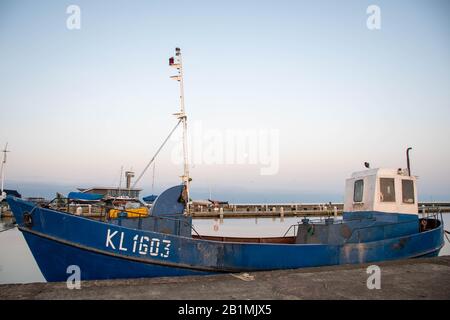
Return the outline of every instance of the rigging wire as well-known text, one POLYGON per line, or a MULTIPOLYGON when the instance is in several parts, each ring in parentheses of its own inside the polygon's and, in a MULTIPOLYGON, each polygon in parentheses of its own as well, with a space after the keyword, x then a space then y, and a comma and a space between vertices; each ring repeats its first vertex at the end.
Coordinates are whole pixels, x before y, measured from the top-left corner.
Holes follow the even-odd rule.
POLYGON ((152 164, 156 157, 167 142, 173 133, 182 121, 182 119, 181 118, 178 122, 170 132, 166 139, 164 141, 158 149, 155 154, 152 158, 148 163, 142 172, 135 181, 132 187, 133 189, 143 176, 151 164, 152 164))
POLYGON ((155 171, 156 161, 154 161, 153 166, 152 181, 152 194, 154 194, 154 189, 155 175, 155 171))

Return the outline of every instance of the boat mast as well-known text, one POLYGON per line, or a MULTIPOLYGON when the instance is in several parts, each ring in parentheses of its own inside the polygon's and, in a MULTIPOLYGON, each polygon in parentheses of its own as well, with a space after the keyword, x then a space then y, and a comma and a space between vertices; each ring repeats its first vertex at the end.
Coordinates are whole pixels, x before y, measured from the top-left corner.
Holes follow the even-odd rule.
POLYGON ((181 177, 184 185, 186 189, 186 209, 189 214, 189 182, 190 184, 189 172, 187 138, 187 117, 185 112, 184 97, 184 91, 183 72, 181 51, 180 48, 176 48, 176 54, 175 52, 176 60, 173 58, 169 58, 169 65, 175 67, 178 71, 178 75, 174 76, 171 76, 171 78, 176 80, 179 82, 180 90, 180 112, 175 114, 180 121, 182 121, 183 127, 183 137, 182 135, 183 143, 183 147, 184 169, 183 176, 181 177))
POLYGON ((0 201, 4 199, 6 196, 4 193, 4 179, 5 173, 4 175, 5 170, 5 166, 7 158, 7 152, 9 152, 9 150, 7 150, 8 144, 7 142, 3 151, 2 149, 3 154, 3 158, 1 163, 0 172, 1 185, 0 194, 0 201))

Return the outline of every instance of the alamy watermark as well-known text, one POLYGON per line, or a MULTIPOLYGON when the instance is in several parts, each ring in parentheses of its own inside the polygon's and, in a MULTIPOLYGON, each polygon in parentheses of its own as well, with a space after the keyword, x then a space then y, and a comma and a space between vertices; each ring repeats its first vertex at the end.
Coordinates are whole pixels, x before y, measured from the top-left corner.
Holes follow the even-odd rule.
MULTIPOLYGON (((212 129, 205 129, 201 122, 194 122, 189 132, 187 137, 189 149, 188 160, 191 165, 202 165, 200 164, 213 165, 229 164, 236 165, 252 165, 259 166, 260 175, 274 175, 278 173, 279 169, 279 130, 275 129, 228 129, 224 130, 212 129)), ((172 151, 171 158, 173 163, 178 165, 183 162, 182 145, 181 139, 175 138, 177 143, 172 151)))
POLYGON ((367 287, 369 290, 376 289, 381 289, 381 270, 379 266, 375 265, 370 265, 369 267, 368 265, 366 272, 369 276, 366 282, 367 287))
POLYGON ((81 10, 79 6, 77 5, 69 5, 66 9, 66 13, 70 15, 66 18, 66 25, 67 29, 72 30, 77 30, 81 29, 81 10))
POLYGON ((68 277, 66 282, 67 288, 71 290, 76 289, 81 289, 81 270, 79 266, 77 265, 69 265, 66 270, 66 273, 70 275, 68 277))
POLYGON ((366 21, 366 25, 369 30, 380 30, 381 28, 381 10, 379 6, 375 5, 369 5, 367 8, 366 13, 369 15, 366 21))

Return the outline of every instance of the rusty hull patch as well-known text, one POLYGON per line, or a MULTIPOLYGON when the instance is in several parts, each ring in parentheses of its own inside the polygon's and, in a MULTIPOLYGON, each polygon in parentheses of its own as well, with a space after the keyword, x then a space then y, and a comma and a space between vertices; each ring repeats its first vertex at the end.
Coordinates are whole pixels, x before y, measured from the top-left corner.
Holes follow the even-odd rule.
POLYGON ((391 248, 395 250, 400 250, 404 248, 408 242, 409 241, 409 237, 404 237, 400 239, 395 243, 391 245, 391 248))
POLYGON ((346 224, 342 224, 341 229, 341 233, 342 237, 346 238, 344 239, 349 239, 352 234, 352 231, 350 227, 346 224))

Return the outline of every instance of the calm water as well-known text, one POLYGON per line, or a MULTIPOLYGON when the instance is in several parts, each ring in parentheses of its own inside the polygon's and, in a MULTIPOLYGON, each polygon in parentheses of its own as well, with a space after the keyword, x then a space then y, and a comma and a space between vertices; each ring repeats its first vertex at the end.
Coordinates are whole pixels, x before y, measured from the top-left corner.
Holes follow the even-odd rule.
MULTIPOLYGON (((15 228, 7 231, 0 232, 0 284, 11 283, 45 282, 45 281, 21 233, 15 228)), ((296 223, 302 218, 296 217, 287 217, 283 219, 278 218, 224 219, 221 221, 218 219, 198 219, 194 220, 194 226, 198 233, 205 235, 230 236, 282 236, 292 224, 296 223)), ((9 227, 11 223, 11 219, 0 220, 0 231, 9 227)), ((450 255, 450 244, 445 240, 445 246, 441 251, 440 255, 450 255)), ((450 213, 443 214, 444 220, 444 224, 449 230, 450 220, 450 213)))

